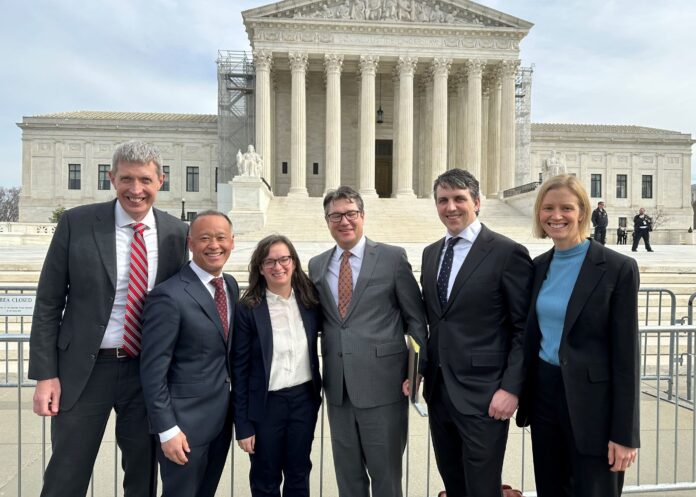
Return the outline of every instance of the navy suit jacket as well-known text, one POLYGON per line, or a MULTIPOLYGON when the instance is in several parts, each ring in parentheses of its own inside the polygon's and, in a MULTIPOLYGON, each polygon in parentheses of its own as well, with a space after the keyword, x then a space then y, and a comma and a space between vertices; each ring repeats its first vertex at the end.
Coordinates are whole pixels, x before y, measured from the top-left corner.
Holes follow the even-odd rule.
MULTIPOLYGON (((234 385, 234 413, 235 435, 238 440, 247 438, 255 434, 252 422, 262 421, 265 415, 273 352, 273 333, 267 301, 265 297, 256 307, 250 308, 242 304, 238 305, 233 343, 234 385)), ((317 348, 317 340, 320 321, 319 307, 307 308, 298 300, 298 305, 306 333, 316 402, 318 407, 321 400, 321 381, 317 348)))
MULTIPOLYGON (((639 284, 639 272, 635 260, 618 253, 592 240, 568 303, 559 351, 560 366, 568 405, 571 426, 577 448, 582 454, 606 456, 608 441, 631 447, 639 447, 639 345, 637 303, 639 284)), ((534 409, 535 389, 541 337, 536 310, 536 302, 553 256, 553 249, 534 259, 534 278, 530 311, 525 337, 524 357, 527 374, 516 420, 519 426, 527 425, 534 409)))
MULTIPOLYGON (((224 331, 213 298, 188 264, 179 273, 152 290, 147 299, 143 315, 142 345, 140 370, 142 386, 152 433, 161 433, 178 424, 192 446, 207 444, 219 434, 231 412, 231 387, 229 353, 231 340, 225 340, 224 331)), ((224 274, 224 279, 229 290, 232 309, 228 332, 232 334, 236 304, 239 294, 238 285, 234 277, 224 274)))

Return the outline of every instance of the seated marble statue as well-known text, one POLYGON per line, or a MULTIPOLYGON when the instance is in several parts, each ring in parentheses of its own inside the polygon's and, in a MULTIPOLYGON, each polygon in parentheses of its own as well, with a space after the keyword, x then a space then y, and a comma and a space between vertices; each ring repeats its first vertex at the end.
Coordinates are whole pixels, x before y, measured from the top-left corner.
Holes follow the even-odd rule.
POLYGON ((263 158, 255 151, 254 146, 250 144, 246 153, 242 154, 240 149, 236 156, 236 161, 238 173, 239 176, 256 177, 261 177, 263 169, 263 158))

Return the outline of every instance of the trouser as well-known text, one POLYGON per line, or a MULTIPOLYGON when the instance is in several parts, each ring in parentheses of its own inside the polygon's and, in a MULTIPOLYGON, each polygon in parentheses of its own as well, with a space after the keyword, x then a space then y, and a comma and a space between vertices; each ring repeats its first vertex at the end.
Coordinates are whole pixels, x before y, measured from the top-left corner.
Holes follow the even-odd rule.
POLYGON ((650 234, 648 229, 638 229, 634 231, 633 238, 632 251, 636 251, 641 238, 644 240, 645 247, 647 251, 653 251, 650 245, 649 238, 650 234))

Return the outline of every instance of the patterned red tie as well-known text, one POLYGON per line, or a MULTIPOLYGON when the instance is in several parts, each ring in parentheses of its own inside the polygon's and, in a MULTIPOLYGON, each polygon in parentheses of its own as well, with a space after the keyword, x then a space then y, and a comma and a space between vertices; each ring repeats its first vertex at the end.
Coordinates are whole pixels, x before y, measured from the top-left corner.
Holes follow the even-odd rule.
POLYGON ((134 231, 131 247, 129 277, 123 339, 123 348, 128 356, 135 357, 139 355, 141 347, 141 333, 142 327, 141 318, 148 285, 148 269, 147 252, 143 234, 147 226, 141 223, 136 223, 130 226, 134 231))
POLYGON ((215 288, 214 299, 218 313, 222 323, 225 339, 228 338, 229 327, 227 315, 227 306, 226 295, 224 287, 224 281, 222 277, 212 278, 211 283, 215 288))
POLYGON ((344 318, 347 312, 352 296, 353 285, 352 270, 349 260, 351 255, 350 251, 344 251, 340 265, 338 283, 338 309, 340 317, 344 318))

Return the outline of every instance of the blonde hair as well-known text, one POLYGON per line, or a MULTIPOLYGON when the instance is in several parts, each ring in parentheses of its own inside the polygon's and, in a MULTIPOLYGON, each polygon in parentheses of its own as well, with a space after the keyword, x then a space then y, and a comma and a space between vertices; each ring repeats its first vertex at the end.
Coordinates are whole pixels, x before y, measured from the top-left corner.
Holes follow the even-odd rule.
POLYGON ((539 220, 539 216, 543 200, 546 195, 549 191, 565 187, 569 190, 576 196, 581 215, 578 225, 579 232, 583 238, 589 235, 590 227, 590 218, 591 206, 589 198, 584 186, 576 176, 564 174, 552 177, 546 180, 541 186, 538 191, 534 207, 533 233, 536 238, 548 238, 539 220))

